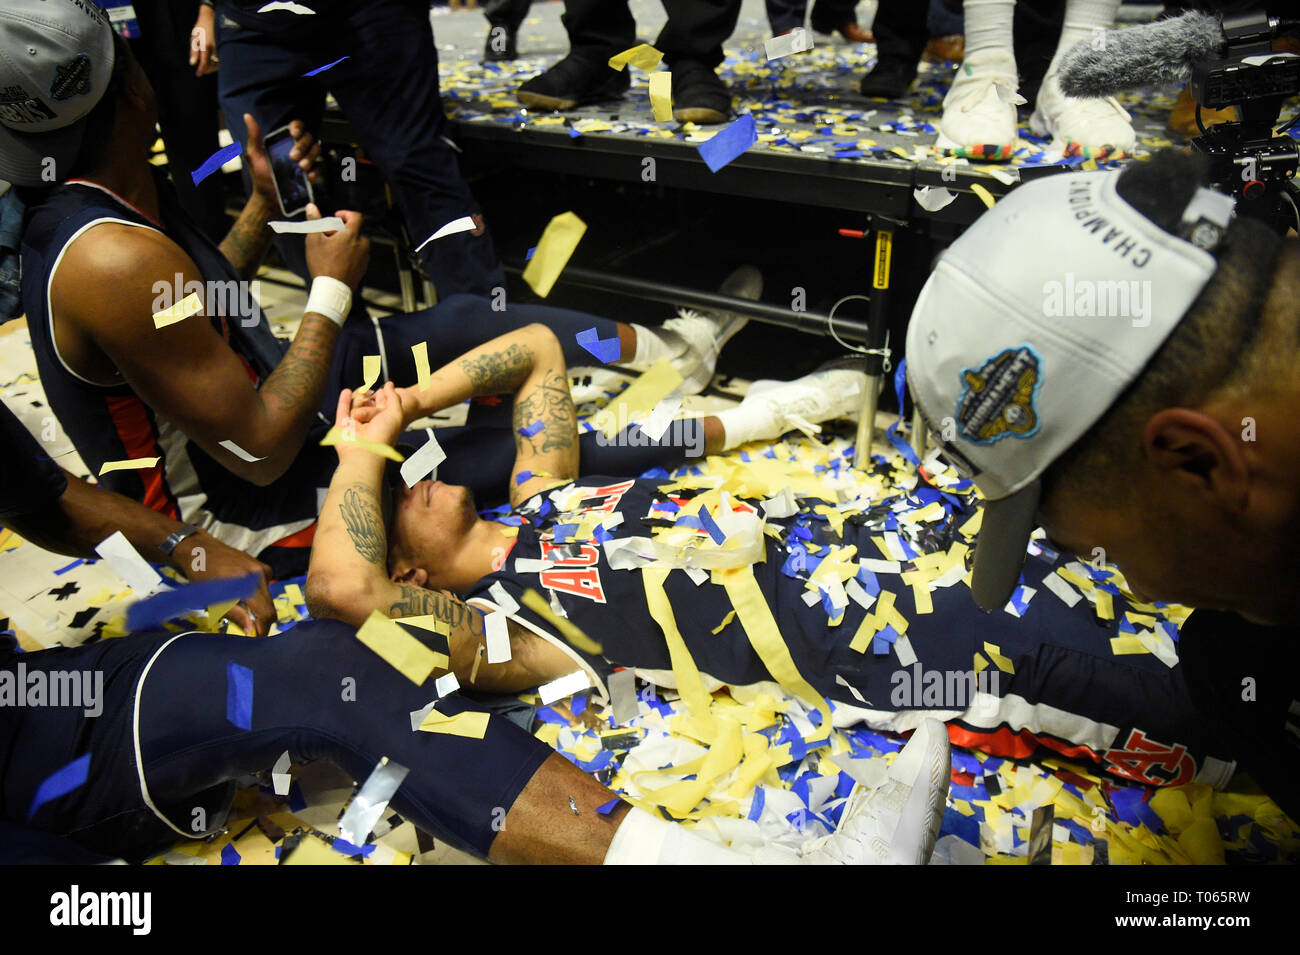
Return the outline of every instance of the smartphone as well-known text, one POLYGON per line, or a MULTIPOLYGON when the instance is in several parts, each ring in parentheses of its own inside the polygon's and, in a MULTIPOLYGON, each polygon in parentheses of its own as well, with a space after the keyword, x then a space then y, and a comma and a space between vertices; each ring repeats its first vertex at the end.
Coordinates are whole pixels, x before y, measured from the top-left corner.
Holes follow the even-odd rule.
POLYGON ((288 125, 271 132, 263 141, 270 160, 275 188, 282 212, 287 218, 303 212, 308 204, 314 201, 314 191, 306 173, 290 155, 294 145, 294 140, 288 125))

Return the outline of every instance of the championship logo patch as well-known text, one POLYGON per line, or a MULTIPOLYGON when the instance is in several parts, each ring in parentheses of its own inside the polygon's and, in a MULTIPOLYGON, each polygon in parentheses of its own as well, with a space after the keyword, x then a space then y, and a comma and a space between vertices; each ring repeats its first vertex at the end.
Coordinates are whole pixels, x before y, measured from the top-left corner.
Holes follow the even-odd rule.
POLYGON ((85 53, 75 55, 67 64, 55 66, 55 78, 50 88, 50 96, 56 101, 64 101, 76 95, 83 95, 89 93, 92 64, 90 59, 85 53))
POLYGON ((1027 438, 1037 433, 1039 421, 1034 403, 1040 378, 1040 359, 1030 347, 1023 345, 1016 348, 1005 350, 974 369, 964 369, 962 373, 965 388, 958 401, 957 416, 963 437, 980 444, 989 444, 1008 436, 1027 438))

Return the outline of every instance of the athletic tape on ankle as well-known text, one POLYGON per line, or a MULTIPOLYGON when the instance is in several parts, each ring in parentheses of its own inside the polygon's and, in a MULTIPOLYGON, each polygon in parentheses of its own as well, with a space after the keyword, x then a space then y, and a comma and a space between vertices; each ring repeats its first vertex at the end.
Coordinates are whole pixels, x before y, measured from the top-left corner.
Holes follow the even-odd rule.
POLYGON ((353 292, 345 282, 326 276, 318 276, 313 280, 305 311, 322 315, 341 327, 350 310, 353 292))

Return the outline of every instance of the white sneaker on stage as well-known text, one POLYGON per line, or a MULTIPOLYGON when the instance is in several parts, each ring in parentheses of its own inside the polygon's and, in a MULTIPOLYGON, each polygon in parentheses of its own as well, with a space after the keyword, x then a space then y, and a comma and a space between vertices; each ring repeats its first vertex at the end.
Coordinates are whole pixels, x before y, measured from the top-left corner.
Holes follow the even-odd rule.
POLYGON ((1120 158, 1131 155, 1136 145, 1136 137, 1129 113, 1112 97, 1075 97, 1066 95, 1061 89, 1055 73, 1044 78, 1037 97, 1036 108, 1030 119, 1030 128, 1039 135, 1049 135, 1066 156, 1082 155, 1097 159, 1120 158))
POLYGON ((1017 141, 1017 105, 1025 101, 1017 92, 1018 82, 1013 58, 1004 54, 983 55, 973 62, 970 57, 958 70, 945 100, 935 145, 939 149, 971 159, 1001 160, 1010 158, 1017 141))
POLYGON ((809 435, 818 433, 820 422, 841 418, 856 418, 860 410, 867 380, 860 358, 829 363, 801 378, 786 382, 762 379, 752 383, 741 406, 763 404, 773 417, 770 433, 777 436, 795 428, 809 435))

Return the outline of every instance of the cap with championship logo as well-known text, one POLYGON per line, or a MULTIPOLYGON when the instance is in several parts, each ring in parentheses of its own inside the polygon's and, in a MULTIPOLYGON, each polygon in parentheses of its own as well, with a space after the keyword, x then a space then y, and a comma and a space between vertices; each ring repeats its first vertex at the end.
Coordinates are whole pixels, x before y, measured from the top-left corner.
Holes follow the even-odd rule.
POLYGON ((912 395, 950 460, 973 480, 986 500, 975 555, 971 591, 984 610, 1002 608, 1015 590, 1038 512, 1041 474, 1105 414, 1112 404, 1138 376, 1199 295, 1216 269, 1215 255, 1233 210, 1233 198, 1202 187, 1183 211, 1181 236, 1167 232, 1123 199, 1116 190, 1117 172, 1062 173, 1019 186, 982 215, 939 259, 917 301, 907 333, 907 373, 912 395))
POLYGON ((81 145, 86 114, 97 104, 108 86, 114 61, 113 33, 107 14, 91 0, 5 0, 0 10, 0 178, 20 185, 37 186, 50 181, 51 161, 55 170, 65 169, 74 161, 81 145))

